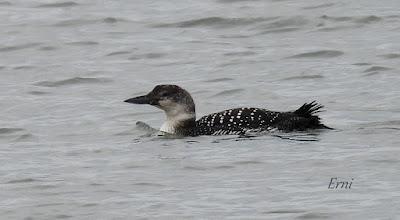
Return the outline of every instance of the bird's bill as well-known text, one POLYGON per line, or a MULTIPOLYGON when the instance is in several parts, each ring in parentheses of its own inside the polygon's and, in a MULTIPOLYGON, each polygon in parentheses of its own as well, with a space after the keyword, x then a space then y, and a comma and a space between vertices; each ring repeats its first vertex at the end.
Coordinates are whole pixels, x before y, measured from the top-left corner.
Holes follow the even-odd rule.
POLYGON ((142 95, 144 96, 140 96, 128 99, 123 102, 125 102, 135 104, 151 104, 151 99, 147 96, 149 95, 142 95))

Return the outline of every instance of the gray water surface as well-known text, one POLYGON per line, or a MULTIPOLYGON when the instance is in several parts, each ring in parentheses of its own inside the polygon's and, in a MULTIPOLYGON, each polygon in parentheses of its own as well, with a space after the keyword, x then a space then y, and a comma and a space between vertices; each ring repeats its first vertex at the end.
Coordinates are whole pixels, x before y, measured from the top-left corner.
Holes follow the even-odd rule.
POLYGON ((399 218, 400 214, 400 86, 400 1, 347 0, 307 1, 286 0, 124 1, 46 1, 0 0, 0 177, 0 219, 392 219, 399 218), (169 139, 152 136, 135 124, 138 120, 158 128, 164 120, 163 112, 150 106, 135 106, 122 102, 127 98, 147 93, 157 84, 178 84, 191 92, 197 104, 197 117, 234 107, 250 106, 282 111, 294 110, 305 102, 316 100, 327 107, 320 115, 324 123, 337 129, 330 131, 269 135, 247 138, 232 136, 209 136, 169 139), (351 189, 327 189, 331 178, 352 182, 351 189))

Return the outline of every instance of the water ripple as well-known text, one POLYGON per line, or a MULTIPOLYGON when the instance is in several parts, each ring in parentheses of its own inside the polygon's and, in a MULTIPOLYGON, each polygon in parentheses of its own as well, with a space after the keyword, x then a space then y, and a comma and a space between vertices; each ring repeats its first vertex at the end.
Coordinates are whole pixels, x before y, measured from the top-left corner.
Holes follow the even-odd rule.
POLYGON ((312 212, 308 213, 302 215, 297 218, 299 219, 327 219, 333 217, 332 215, 325 213, 310 213, 312 212))
POLYGON ((100 204, 94 203, 86 203, 88 204, 83 204, 82 207, 92 207, 97 206, 100 204))
POLYGON ((7 181, 6 184, 23 183, 27 183, 34 182, 38 181, 38 180, 31 178, 25 178, 21 179, 18 179, 7 181))
POLYGON ((45 4, 42 4, 36 7, 41 8, 49 8, 66 7, 70 7, 79 5, 75 2, 70 1, 66 2, 52 3, 45 4))
POLYGON ((224 3, 230 3, 243 2, 256 1, 260 1, 258 0, 217 0, 217 2, 224 3))
POLYGON ((303 7, 303 9, 309 10, 310 9, 316 9, 330 7, 336 5, 333 3, 325 3, 323 4, 312 6, 303 7))
POLYGON ((369 159, 371 160, 367 160, 370 162, 379 164, 386 163, 391 165, 400 163, 400 160, 398 159, 369 159))
POLYGON ((341 22, 350 21, 356 23, 364 24, 368 24, 378 22, 383 20, 383 18, 376 16, 372 15, 368 16, 352 17, 348 16, 336 16, 338 17, 332 16, 324 15, 320 17, 321 19, 336 22, 341 22))
POLYGON ((288 210, 283 209, 281 210, 276 210, 264 212, 262 213, 269 214, 284 214, 299 213, 303 213, 306 211, 300 210, 294 210, 286 209, 288 210))
POLYGON ((288 57, 286 58, 329 58, 336 57, 340 56, 344 54, 342 51, 332 50, 318 50, 320 51, 308 52, 299 54, 288 57))
POLYGON ((75 26, 86 25, 93 24, 99 22, 96 20, 78 19, 69 19, 71 20, 66 20, 55 23, 53 26, 60 27, 66 27, 75 26))
POLYGON ((43 207, 58 206, 65 205, 65 203, 42 203, 44 204, 39 204, 35 206, 37 207, 43 207))
POLYGON ((380 66, 373 66, 363 71, 367 73, 368 72, 384 71, 391 70, 391 68, 380 66))
POLYGON ((342 16, 338 17, 336 15, 336 17, 334 16, 322 15, 320 18, 324 20, 339 22, 348 21, 350 21, 354 18, 347 16, 342 16))
POLYGON ((321 75, 303 75, 301 76, 296 76, 288 77, 281 80, 297 80, 301 79, 299 80, 304 79, 319 79, 324 77, 321 75))
POLYGON ((270 34, 275 33, 283 33, 296 31, 301 29, 299 28, 293 27, 289 27, 287 28, 280 28, 268 30, 257 33, 256 35, 270 34))
POLYGON ((13 141, 17 142, 21 142, 30 141, 35 137, 31 134, 23 134, 21 135, 13 141))
POLYGON ((363 128, 365 129, 366 128, 385 129, 396 129, 394 130, 400 129, 400 120, 391 120, 387 121, 374 122, 363 124, 363 128))
POLYGON ((39 43, 28 43, 19 45, 11 46, 0 47, 0 52, 7 52, 19 50, 31 48, 37 46, 41 44, 39 43))
POLYGON ((105 56, 111 56, 122 55, 129 54, 132 52, 128 51, 117 51, 109 53, 105 56))
POLYGON ((203 171, 208 169, 204 167, 194 166, 186 166, 182 168, 188 170, 203 171))
POLYGON ((383 20, 383 18, 375 16, 371 15, 373 16, 368 16, 357 18, 356 17, 353 21, 356 23, 359 23, 366 24, 378 22, 383 20))
POLYGON ((351 65, 362 66, 373 65, 370 63, 360 62, 362 63, 354 63, 351 65))
POLYGON ((70 215, 60 214, 61 215, 56 215, 55 218, 58 219, 65 219, 74 217, 70 215))
POLYGON ((76 77, 72 78, 63 80, 55 81, 43 81, 35 83, 34 85, 38 86, 49 87, 55 87, 71 85, 80 84, 90 84, 105 83, 112 82, 112 80, 107 78, 91 78, 79 77, 76 77))
POLYGON ((10 2, 6 1, 1 1, 0 4, 0 6, 8 6, 12 5, 10 2))
POLYGON ((224 165, 219 165, 221 166, 216 166, 212 168, 214 169, 229 169, 236 168, 234 166, 224 165))
POLYGON ((400 58, 400 54, 396 53, 391 53, 389 54, 385 54, 380 56, 383 57, 387 59, 395 59, 400 58))
POLYGON ((274 21, 271 22, 266 24, 259 25, 251 30, 259 30, 268 31, 285 28, 298 28, 299 26, 303 26, 309 23, 309 20, 301 16, 296 16, 292 17, 286 18, 272 17, 269 19, 274 21))
POLYGON ((206 18, 194 19, 180 22, 172 23, 168 23, 155 25, 152 27, 158 27, 156 28, 165 27, 187 28, 190 27, 206 26, 211 27, 223 27, 225 28, 230 27, 241 26, 258 23, 267 20, 266 18, 234 18, 212 17, 208 17, 206 18))
POLYGON ((37 67, 27 65, 23 65, 21 66, 17 66, 12 69, 17 70, 24 70, 33 69, 37 67))
POLYGON ((115 23, 125 21, 124 19, 117 18, 111 17, 107 17, 101 20, 103 21, 101 22, 106 23, 112 24, 115 23))
POLYGON ((230 35, 225 34, 220 36, 222 38, 238 38, 240 39, 252 37, 248 35, 238 34, 228 34, 230 35))
POLYGON ((224 56, 246 56, 255 55, 256 53, 257 52, 249 51, 242 51, 240 52, 233 52, 225 53, 224 56))
POLYGON ((271 136, 277 137, 285 140, 296 141, 303 142, 307 142, 311 141, 311 142, 315 141, 319 141, 318 137, 316 136, 319 134, 309 133, 305 133, 289 134, 285 134, 281 133, 283 134, 271 134, 271 136))
POLYGON ((39 50, 46 51, 50 51, 58 49, 56 48, 58 47, 50 46, 42 46, 44 47, 40 47, 39 50))
POLYGON ((37 96, 49 94, 49 92, 39 91, 29 91, 28 94, 35 95, 39 95, 37 96))
POLYGON ((0 135, 3 134, 10 134, 22 131, 24 131, 24 129, 20 128, 0 128, 0 135))
POLYGON ((137 121, 136 124, 137 128, 140 130, 147 132, 149 134, 153 134, 159 131, 159 130, 152 127, 146 123, 141 121, 137 121))
POLYGON ((135 186, 146 186, 157 187, 161 187, 166 186, 161 184, 156 183, 144 182, 140 182, 132 184, 135 186))
POLYGON ((237 161, 232 164, 241 165, 257 164, 262 164, 262 162, 255 160, 249 160, 251 161, 245 160, 247 161, 237 161))
POLYGON ((231 81, 235 79, 231 78, 228 78, 224 77, 226 78, 220 78, 212 79, 204 81, 205 82, 218 82, 227 81, 231 81))
POLYGON ((65 44, 70 45, 79 46, 92 45, 97 45, 100 43, 93 41, 77 41, 75 42, 70 42, 65 44))
POLYGON ((214 95, 212 96, 215 97, 220 96, 231 95, 237 93, 239 93, 245 90, 243 89, 232 89, 228 90, 225 90, 214 95))
POLYGON ((100 23, 113 24, 118 22, 122 22, 127 20, 111 17, 105 17, 107 18, 89 19, 72 19, 60 21, 52 25, 52 26, 61 27, 80 26, 83 25, 98 24, 100 23))
POLYGON ((130 60, 147 59, 155 59, 163 57, 167 55, 166 53, 146 53, 144 54, 134 55, 128 58, 130 60))
POLYGON ((341 26, 330 27, 326 27, 318 29, 318 31, 325 32, 336 31, 341 30, 352 29, 360 27, 359 25, 339 25, 341 26))

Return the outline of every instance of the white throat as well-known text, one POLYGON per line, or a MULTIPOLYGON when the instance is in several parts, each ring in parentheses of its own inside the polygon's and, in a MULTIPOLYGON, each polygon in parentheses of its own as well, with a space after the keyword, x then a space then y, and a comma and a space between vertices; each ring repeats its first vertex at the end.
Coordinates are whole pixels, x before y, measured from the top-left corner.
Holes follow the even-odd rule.
POLYGON ((188 109, 186 105, 173 102, 174 101, 166 100, 161 100, 159 108, 160 108, 165 111, 166 116, 167 116, 166 120, 163 124, 160 129, 160 131, 172 134, 176 134, 178 132, 178 128, 183 125, 184 122, 190 119, 195 121, 195 112, 188 109))
POLYGON ((167 115, 167 119, 163 124, 160 129, 160 131, 172 134, 176 134, 177 133, 177 129, 182 123, 183 122, 189 119, 195 119, 195 114, 191 113, 183 113, 178 115, 172 116, 168 116, 168 113, 167 115))

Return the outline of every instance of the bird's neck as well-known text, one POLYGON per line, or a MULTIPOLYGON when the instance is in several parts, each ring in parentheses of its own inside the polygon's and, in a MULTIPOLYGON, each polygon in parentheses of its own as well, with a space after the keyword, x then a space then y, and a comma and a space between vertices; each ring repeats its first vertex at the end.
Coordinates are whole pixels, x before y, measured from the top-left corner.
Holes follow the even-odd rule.
POLYGON ((195 121, 196 117, 195 112, 166 112, 167 118, 167 119, 162 126, 161 125, 160 131, 172 134, 178 134, 183 133, 186 129, 190 129, 194 127, 195 125, 195 121))

